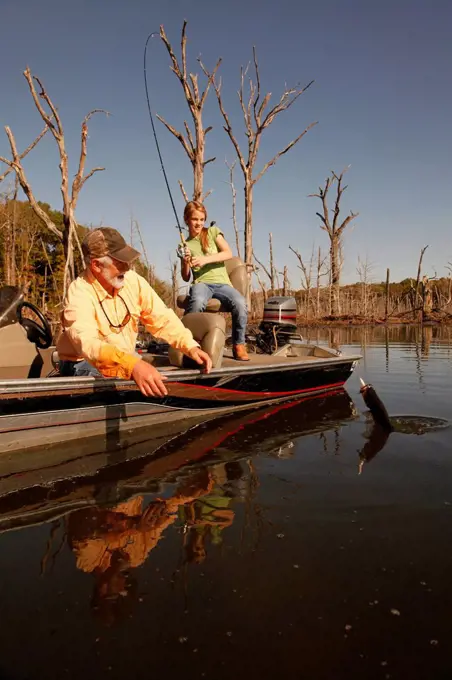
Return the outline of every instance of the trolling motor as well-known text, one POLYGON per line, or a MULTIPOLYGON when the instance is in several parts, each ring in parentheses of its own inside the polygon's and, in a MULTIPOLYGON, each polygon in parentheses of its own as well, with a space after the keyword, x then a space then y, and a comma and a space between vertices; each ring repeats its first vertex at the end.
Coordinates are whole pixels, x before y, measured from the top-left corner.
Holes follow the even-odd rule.
POLYGON ((294 297, 279 296, 275 296, 268 299, 264 305, 263 319, 259 325, 255 338, 257 347, 264 353, 271 354, 280 348, 287 344, 302 341, 302 336, 297 332, 296 319, 297 312, 296 301, 294 297))

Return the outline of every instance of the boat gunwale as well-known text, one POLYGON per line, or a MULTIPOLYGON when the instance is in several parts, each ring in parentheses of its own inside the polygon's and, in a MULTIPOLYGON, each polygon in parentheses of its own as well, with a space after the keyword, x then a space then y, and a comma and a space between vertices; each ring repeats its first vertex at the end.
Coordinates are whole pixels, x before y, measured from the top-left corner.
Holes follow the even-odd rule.
MULTIPOLYGON (((111 390, 120 391, 139 390, 134 380, 122 380, 115 378, 96 378, 89 376, 83 377, 58 377, 10 379, 0 380, 0 398, 14 394, 18 394, 22 398, 26 398, 26 396, 50 391, 54 393, 77 390, 92 391, 106 391, 111 390)), ((165 378, 167 383, 179 383, 190 380, 199 380, 225 377, 245 374, 250 375, 262 373, 285 372, 303 368, 310 370, 314 370, 328 366, 354 363, 362 359, 362 355, 341 355, 336 357, 326 358, 319 358, 314 361, 310 360, 291 361, 286 364, 279 362, 273 364, 257 365, 244 365, 214 369, 208 375, 200 369, 182 369, 172 370, 158 369, 165 378)))

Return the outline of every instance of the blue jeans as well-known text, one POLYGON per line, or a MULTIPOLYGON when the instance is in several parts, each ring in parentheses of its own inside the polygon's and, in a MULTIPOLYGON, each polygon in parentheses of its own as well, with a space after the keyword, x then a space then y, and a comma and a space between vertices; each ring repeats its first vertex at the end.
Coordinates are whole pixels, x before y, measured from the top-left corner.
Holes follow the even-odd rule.
POLYGON ((61 377, 83 377, 87 376, 96 377, 102 377, 100 372, 86 360, 76 361, 78 362, 62 360, 59 363, 59 369, 61 377))
POLYGON ((245 343, 245 336, 247 320, 247 308, 245 299, 236 289, 229 285, 225 284, 208 284, 202 282, 191 285, 188 303, 185 313, 198 312, 204 312, 208 302, 211 298, 218 299, 225 308, 232 313, 232 341, 234 345, 245 343))

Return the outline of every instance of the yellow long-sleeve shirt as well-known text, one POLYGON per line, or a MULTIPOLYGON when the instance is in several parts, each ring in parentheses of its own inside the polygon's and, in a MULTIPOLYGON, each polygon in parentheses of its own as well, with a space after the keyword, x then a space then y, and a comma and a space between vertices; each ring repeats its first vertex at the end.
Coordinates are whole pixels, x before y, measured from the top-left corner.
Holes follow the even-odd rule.
POLYGON ((57 349, 60 359, 76 361, 84 358, 97 368, 104 376, 130 379, 134 366, 140 359, 136 356, 135 351, 139 322, 143 324, 148 332, 157 338, 166 340, 171 346, 184 352, 200 345, 194 340, 190 330, 185 327, 175 313, 165 305, 161 299, 144 278, 133 271, 126 272, 124 286, 113 295, 109 294, 87 269, 83 274, 71 283, 65 300, 62 321, 63 330, 57 343, 57 349), (115 328, 111 325, 121 325, 129 312, 130 320, 121 328, 115 328))

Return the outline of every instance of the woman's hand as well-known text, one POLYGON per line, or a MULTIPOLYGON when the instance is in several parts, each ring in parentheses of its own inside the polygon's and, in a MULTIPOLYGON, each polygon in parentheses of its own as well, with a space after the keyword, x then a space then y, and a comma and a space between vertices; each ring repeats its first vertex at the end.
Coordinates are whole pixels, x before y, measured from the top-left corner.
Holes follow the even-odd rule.
POLYGON ((209 258, 206 256, 196 256, 191 259, 191 264, 193 267, 197 267, 201 268, 204 266, 209 263, 209 258))

